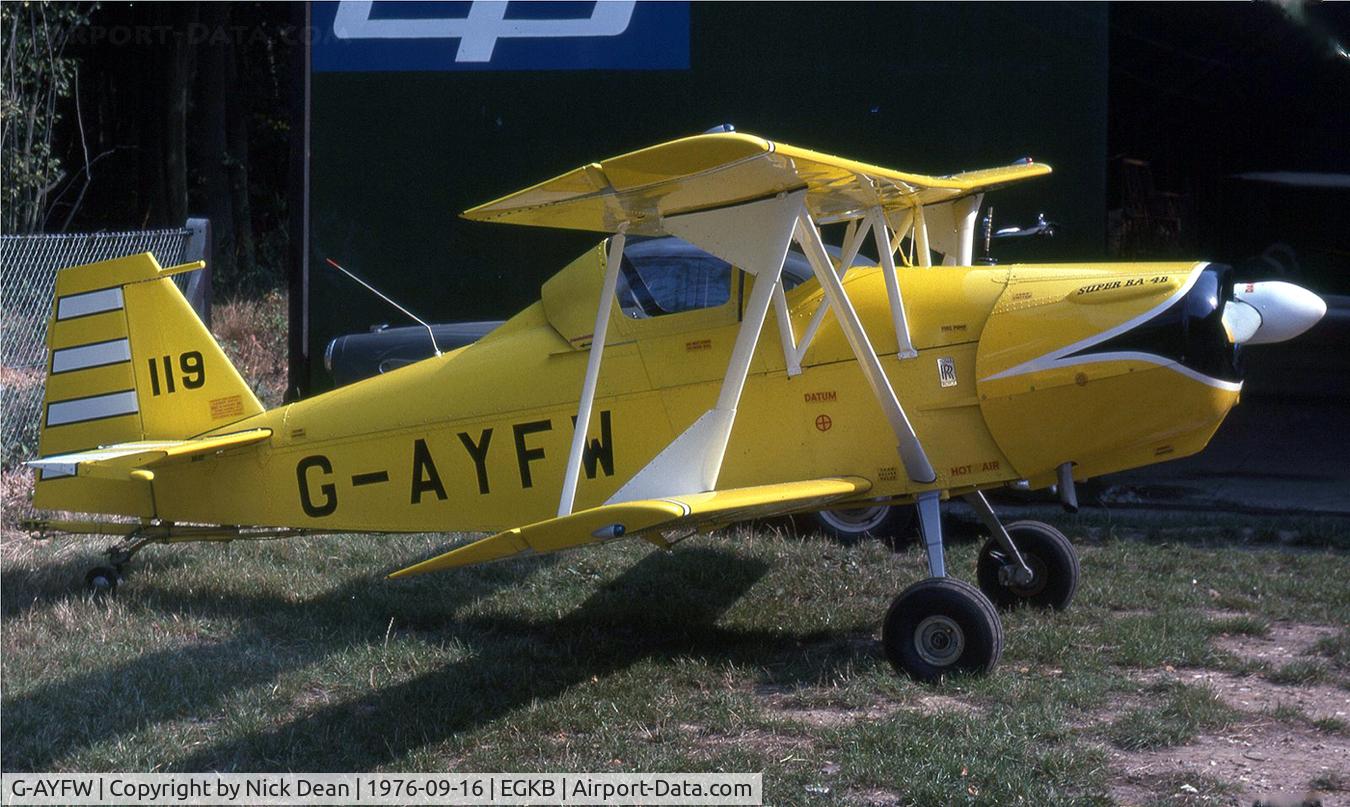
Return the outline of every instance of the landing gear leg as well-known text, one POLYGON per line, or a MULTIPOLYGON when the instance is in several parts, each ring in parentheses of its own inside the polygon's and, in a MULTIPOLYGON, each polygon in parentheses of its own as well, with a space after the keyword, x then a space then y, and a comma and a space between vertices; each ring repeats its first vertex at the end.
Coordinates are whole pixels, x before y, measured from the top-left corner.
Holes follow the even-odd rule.
POLYGON ((1019 521, 1003 526, 981 492, 975 492, 965 497, 993 536, 980 551, 977 563, 977 580, 981 590, 1001 609, 1025 604, 1062 610, 1071 603, 1078 584, 1080 569, 1075 549, 1063 533, 1046 523, 1035 521, 1019 521))
POLYGON ((1034 572, 1025 560, 982 492, 976 491, 964 497, 967 503, 971 506, 1003 553, 1006 562, 999 566, 997 572, 1000 584, 1006 586, 1017 585, 1024 586, 1030 584, 1034 576, 1034 572))
POLYGON ((1001 621, 991 602, 980 590, 967 583, 946 577, 940 513, 940 494, 935 491, 921 494, 916 501, 927 557, 930 577, 911 586, 895 598, 884 620, 882 639, 887 658, 897 671, 921 681, 930 682, 952 673, 986 673, 994 667, 1001 655, 1003 636, 1001 621))
POLYGON ((919 494, 916 503, 922 536, 925 546, 930 577, 946 577, 944 551, 942 541, 942 534, 940 504, 940 494, 935 491, 919 494))

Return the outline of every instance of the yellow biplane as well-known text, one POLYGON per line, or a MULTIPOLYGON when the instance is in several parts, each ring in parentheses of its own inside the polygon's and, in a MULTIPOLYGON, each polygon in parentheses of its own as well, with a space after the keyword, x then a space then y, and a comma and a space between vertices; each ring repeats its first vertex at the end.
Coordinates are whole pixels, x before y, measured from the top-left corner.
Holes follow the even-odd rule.
POLYGON ((609 236, 543 284, 541 299, 476 343, 313 398, 265 411, 169 279, 197 264, 162 269, 150 253, 63 270, 58 275, 48 337, 50 356, 34 504, 41 508, 138 517, 133 523, 48 520, 33 529, 117 535, 110 565, 90 572, 90 585, 113 586, 130 556, 149 544, 335 532, 502 531, 392 573, 396 578, 636 536, 664 548, 692 533, 750 518, 831 508, 914 503, 931 575, 898 594, 885 618, 882 641, 894 667, 918 678, 990 670, 1004 640, 996 605, 1069 606, 1078 582, 1078 561, 1070 541, 1045 523, 1000 524, 982 491, 1009 485, 1057 488, 1071 506, 1075 480, 1192 454, 1203 447, 1240 394, 1238 352, 1245 345, 1289 339, 1313 325, 1326 310, 1321 298, 1284 282, 1234 284, 1227 267, 1204 263, 972 266, 975 220, 985 191, 1051 172, 1034 161, 940 177, 897 172, 735 132, 683 138, 586 166, 466 212, 471 220, 595 231, 609 236), (977 587, 946 576, 939 504, 952 495, 970 502, 993 536, 978 556, 977 587), (826 246, 822 227, 843 229, 840 247, 826 246))

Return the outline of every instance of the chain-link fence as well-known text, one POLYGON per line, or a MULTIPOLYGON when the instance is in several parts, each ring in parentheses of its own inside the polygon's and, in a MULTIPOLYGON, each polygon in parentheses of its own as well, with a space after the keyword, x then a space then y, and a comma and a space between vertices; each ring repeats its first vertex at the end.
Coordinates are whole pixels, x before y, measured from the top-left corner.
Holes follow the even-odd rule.
MULTIPOLYGON (((46 373, 45 331, 51 308, 55 276, 58 269, 122 257, 143 252, 152 252, 163 267, 201 259, 206 238, 204 222, 192 221, 189 228, 112 233, 0 236, 0 435, 3 441, 0 463, 7 469, 36 455, 39 417, 46 373)), ((201 315, 209 303, 208 279, 200 271, 174 277, 201 315)))

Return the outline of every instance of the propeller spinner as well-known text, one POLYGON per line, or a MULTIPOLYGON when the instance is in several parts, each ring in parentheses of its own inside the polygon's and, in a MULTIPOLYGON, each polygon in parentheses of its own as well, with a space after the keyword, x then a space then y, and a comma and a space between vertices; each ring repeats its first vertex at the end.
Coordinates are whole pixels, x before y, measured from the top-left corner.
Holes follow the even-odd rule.
POLYGON ((1327 309, 1325 301, 1311 291, 1285 281, 1266 281, 1236 284, 1232 297, 1224 307, 1222 321, 1231 341, 1235 344, 1245 345, 1277 343, 1291 339, 1307 331, 1325 315, 1327 309))

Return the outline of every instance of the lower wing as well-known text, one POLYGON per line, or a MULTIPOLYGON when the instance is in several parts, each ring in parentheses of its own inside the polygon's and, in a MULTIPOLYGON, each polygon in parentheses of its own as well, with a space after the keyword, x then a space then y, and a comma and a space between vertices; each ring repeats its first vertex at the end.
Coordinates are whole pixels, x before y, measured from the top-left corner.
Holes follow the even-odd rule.
POLYGON ((637 535, 662 546, 667 545, 661 533, 668 530, 691 529, 818 508, 868 492, 872 483, 860 477, 837 477, 723 490, 604 505, 499 533, 389 574, 392 579, 527 555, 542 554, 637 535))

